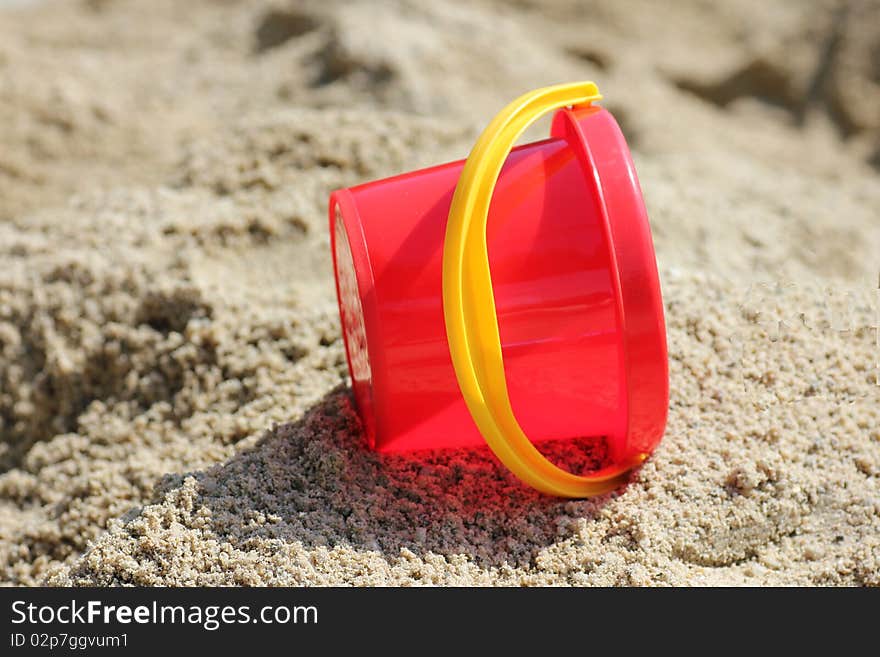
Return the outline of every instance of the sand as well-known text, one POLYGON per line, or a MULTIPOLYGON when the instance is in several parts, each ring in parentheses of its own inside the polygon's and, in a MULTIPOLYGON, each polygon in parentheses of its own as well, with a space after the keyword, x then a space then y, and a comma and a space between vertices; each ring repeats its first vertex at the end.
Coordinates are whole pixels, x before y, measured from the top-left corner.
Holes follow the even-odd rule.
MULTIPOLYGON (((0 11, 0 567, 3 584, 263 584, 880 585, 880 2, 739 2, 716 8, 702 2, 508 2, 205 2, 94 0, 6 4, 0 11), (389 457, 368 452, 350 398, 333 288, 325 216, 326 195, 334 188, 464 156, 481 128, 507 101, 529 88, 571 79, 597 80, 633 148, 655 236, 668 322, 672 400, 667 434, 656 454, 616 493, 588 501, 562 501, 538 495, 516 482, 485 449, 389 457)), ((587 462, 562 445, 556 455, 587 462)))

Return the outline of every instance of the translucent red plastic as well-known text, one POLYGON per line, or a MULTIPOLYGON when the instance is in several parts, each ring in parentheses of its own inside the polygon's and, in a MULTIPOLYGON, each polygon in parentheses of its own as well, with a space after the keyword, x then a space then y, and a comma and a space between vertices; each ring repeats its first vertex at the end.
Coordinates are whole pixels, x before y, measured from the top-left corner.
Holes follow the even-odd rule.
MULTIPOLYGON (((624 137, 610 113, 599 106, 557 111, 549 139, 515 148, 498 179, 489 214, 487 241, 509 395, 517 420, 533 442, 576 437, 605 437, 611 463, 651 453, 664 432, 668 403, 667 350, 662 302, 650 228, 636 175, 624 137)), ((342 324, 355 398, 370 444, 380 452, 470 446, 484 443, 459 392, 446 338, 441 295, 441 261, 447 216, 463 160, 333 192, 330 201, 330 229, 342 324)))

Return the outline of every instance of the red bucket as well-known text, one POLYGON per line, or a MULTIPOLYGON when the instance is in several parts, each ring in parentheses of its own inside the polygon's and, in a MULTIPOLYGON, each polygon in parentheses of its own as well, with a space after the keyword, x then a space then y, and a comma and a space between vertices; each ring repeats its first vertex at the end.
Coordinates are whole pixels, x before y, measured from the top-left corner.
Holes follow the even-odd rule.
MULTIPOLYGON (((664 432, 668 403, 668 364, 663 308, 651 233, 638 181, 625 139, 610 112, 598 106, 560 109, 554 116, 550 138, 513 149, 498 177, 488 215, 486 236, 505 374, 512 410, 532 442, 579 437, 601 437, 607 441, 608 467, 638 463, 656 447, 664 432)), ((330 198, 330 231, 343 333, 357 407, 371 446, 382 452, 473 446, 484 443, 460 391, 447 340, 442 295, 442 255, 450 204, 465 162, 458 161, 334 192, 330 198)))

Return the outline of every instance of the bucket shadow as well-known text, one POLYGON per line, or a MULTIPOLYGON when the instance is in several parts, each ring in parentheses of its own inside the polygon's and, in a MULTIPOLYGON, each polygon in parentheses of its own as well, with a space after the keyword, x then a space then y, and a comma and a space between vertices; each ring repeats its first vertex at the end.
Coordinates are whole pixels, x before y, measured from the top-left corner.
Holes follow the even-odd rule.
MULTIPOLYGON (((382 455, 369 451, 347 388, 338 388, 324 397, 299 420, 268 431, 255 446, 240 453, 227 462, 195 474, 200 489, 194 513, 202 508, 209 513, 216 537, 244 548, 251 539, 271 539, 302 543, 306 547, 347 545, 362 551, 378 551, 393 561, 404 547, 416 554, 467 555, 481 567, 529 565, 542 549, 569 532, 559 518, 593 518, 609 496, 581 501, 559 500, 539 494, 519 483, 485 448, 441 451, 402 455, 382 455)), ((568 466, 576 469, 597 464, 603 455, 591 453, 588 445, 573 449, 570 442, 554 456, 565 462, 564 453, 573 454, 568 466)))

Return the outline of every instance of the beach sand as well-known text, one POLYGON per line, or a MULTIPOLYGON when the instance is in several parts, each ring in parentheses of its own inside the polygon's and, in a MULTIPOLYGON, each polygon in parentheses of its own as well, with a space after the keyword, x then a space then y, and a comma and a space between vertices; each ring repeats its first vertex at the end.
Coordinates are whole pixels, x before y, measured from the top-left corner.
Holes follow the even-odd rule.
MULTIPOLYGON (((9 584, 265 584, 880 585, 880 3, 865 1, 708 4, 562 0, 298 3, 94 0, 29 4, 0 10, 0 529, 0 581, 9 584), (575 79, 595 79, 631 144, 654 232, 668 325, 671 396, 668 430, 658 450, 619 492, 586 501, 553 500, 523 487, 484 449, 382 457, 367 450, 349 393, 329 256, 325 199, 336 188, 466 156, 480 129, 507 101, 532 88, 575 79)), ((546 135, 546 121, 528 135, 546 135)))

